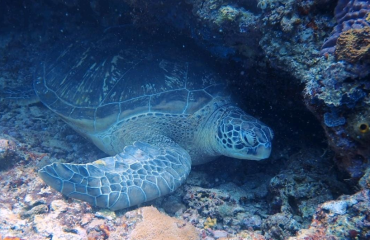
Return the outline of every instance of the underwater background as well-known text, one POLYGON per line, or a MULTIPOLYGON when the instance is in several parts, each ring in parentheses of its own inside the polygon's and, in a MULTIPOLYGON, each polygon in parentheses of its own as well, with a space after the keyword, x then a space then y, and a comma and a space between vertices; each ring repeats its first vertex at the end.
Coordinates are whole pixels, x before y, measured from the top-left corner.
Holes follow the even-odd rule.
POLYGON ((1 0, 0 19, 0 239, 251 239, 370 239, 370 49, 370 0, 184 0, 175 1, 135 0, 67 0, 21 1, 1 0), (116 31, 129 35, 139 31, 145 33, 155 46, 156 41, 169 42, 202 55, 229 87, 233 99, 241 109, 265 123, 274 131, 271 156, 263 161, 249 161, 223 157, 202 165, 193 166, 186 182, 173 193, 131 208, 115 211, 94 207, 87 203, 64 196, 44 183, 36 171, 50 163, 88 163, 108 156, 92 143, 80 135, 40 102, 33 89, 33 82, 38 68, 52 52, 74 39, 82 39, 89 45, 89 40, 116 31))

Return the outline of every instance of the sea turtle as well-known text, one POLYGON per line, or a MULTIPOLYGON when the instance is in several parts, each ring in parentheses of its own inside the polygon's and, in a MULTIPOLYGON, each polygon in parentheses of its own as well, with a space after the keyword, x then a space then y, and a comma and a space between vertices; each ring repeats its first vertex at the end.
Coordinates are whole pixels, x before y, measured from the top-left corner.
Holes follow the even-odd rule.
POLYGON ((85 201, 94 206, 116 210, 125 208, 145 202, 175 191, 186 179, 193 164, 204 164, 222 155, 234 158, 256 160, 269 158, 273 133, 271 129, 233 104, 218 74, 197 53, 193 53, 185 47, 151 39, 143 40, 114 33, 95 40, 86 41, 76 40, 57 53, 53 52, 41 65, 37 71, 34 83, 35 92, 45 105, 60 116, 77 132, 89 139, 109 156, 87 164, 54 163, 39 169, 39 175, 48 185, 67 196, 85 201))

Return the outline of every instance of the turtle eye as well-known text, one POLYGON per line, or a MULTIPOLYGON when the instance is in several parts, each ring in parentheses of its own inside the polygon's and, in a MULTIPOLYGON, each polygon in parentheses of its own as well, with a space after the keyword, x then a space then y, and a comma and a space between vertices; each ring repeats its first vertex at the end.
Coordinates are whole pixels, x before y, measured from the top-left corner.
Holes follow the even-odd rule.
POLYGON ((247 146, 254 147, 258 144, 256 137, 256 134, 252 131, 243 131, 242 135, 242 139, 243 141, 247 146))

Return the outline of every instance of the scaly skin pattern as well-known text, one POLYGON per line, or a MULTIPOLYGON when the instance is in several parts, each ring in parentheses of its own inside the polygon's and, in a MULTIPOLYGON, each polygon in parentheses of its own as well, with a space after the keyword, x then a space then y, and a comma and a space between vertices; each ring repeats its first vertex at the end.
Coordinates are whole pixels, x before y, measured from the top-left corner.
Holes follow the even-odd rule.
POLYGON ((162 148, 139 142, 135 142, 133 145, 125 147, 123 152, 114 156, 101 159, 89 164, 69 164, 55 163, 42 168, 39 172, 40 177, 48 184, 55 189, 67 196, 85 201, 95 206, 117 210, 136 205, 156 198, 172 192, 176 189, 184 182, 190 171, 191 167, 190 157, 186 151, 178 147, 172 147, 162 148))

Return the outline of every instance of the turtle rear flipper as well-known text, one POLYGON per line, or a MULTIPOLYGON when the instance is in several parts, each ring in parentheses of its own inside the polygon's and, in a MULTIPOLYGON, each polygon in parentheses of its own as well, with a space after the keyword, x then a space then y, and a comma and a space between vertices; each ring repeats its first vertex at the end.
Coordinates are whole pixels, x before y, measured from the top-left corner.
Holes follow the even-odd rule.
POLYGON ((117 210, 140 204, 175 191, 185 180, 189 173, 191 168, 191 160, 189 154, 179 146, 159 147, 140 142, 135 142, 134 144, 124 148, 123 152, 112 157, 107 157, 88 164, 54 163, 46 166, 39 170, 39 174, 46 184, 67 196, 88 202, 92 205, 110 209, 117 210))

